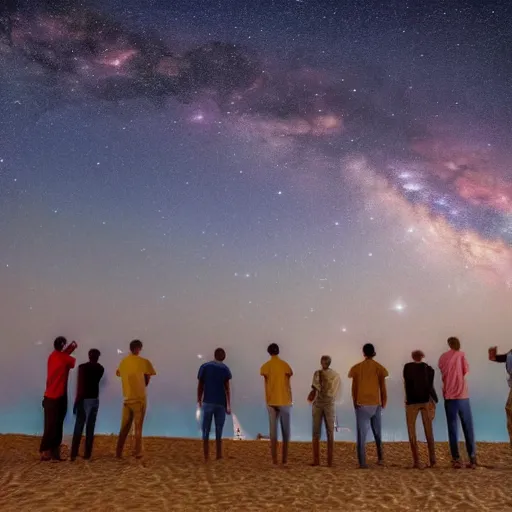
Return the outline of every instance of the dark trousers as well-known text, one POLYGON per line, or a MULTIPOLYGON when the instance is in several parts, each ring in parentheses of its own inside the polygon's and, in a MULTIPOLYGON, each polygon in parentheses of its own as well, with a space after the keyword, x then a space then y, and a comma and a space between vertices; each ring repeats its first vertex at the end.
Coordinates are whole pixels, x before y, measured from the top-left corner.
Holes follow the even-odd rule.
POLYGON ((44 397, 42 405, 44 410, 44 431, 40 446, 40 452, 52 452, 52 455, 58 457, 63 435, 63 425, 67 411, 67 396, 65 395, 57 399, 44 397))
POLYGON ((91 458, 93 448, 95 427, 97 415, 99 407, 99 399, 84 399, 77 404, 76 409, 76 418, 72 443, 71 452, 71 458, 76 458, 79 450, 84 427, 86 431, 84 458, 87 459, 91 458))

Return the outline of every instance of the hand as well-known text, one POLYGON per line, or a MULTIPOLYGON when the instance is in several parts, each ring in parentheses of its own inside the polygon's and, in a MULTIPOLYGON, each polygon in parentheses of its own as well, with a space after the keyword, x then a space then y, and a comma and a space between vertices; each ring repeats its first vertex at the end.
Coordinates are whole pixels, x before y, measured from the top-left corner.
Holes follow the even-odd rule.
POLYGON ((197 403, 199 408, 202 408, 203 403, 202 400, 199 400, 197 403))
POLYGON ((315 394, 315 390, 312 390, 308 395, 307 400, 310 404, 311 403, 314 401, 316 393, 315 394))
POLYGON ((226 408, 226 413, 227 415, 231 415, 231 408, 229 404, 226 408))
POLYGON ((497 351, 497 347, 496 346, 494 347, 490 347, 488 350, 488 354, 489 360, 494 361, 496 360, 497 351))

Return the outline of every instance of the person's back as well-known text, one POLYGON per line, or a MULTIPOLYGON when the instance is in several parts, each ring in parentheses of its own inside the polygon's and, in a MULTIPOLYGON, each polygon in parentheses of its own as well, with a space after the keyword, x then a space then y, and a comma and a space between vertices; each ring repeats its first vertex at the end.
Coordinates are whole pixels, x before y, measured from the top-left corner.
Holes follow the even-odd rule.
POLYGON ((403 371, 406 405, 406 420, 410 445, 412 453, 414 467, 418 468, 421 467, 419 450, 417 445, 416 424, 418 415, 421 414, 422 421, 428 448, 430 466, 434 467, 436 463, 435 444, 433 430, 432 426, 435 415, 435 405, 438 401, 434 386, 434 378, 435 370, 423 361, 425 354, 420 350, 414 350, 411 355, 413 361, 404 365, 403 371))
POLYGON ((331 356, 325 355, 320 359, 321 369, 314 371, 311 390, 307 400, 312 403, 312 417, 313 423, 312 436, 313 458, 313 466, 319 465, 320 461, 320 442, 322 423, 324 421, 327 439, 327 454, 328 466, 332 466, 334 449, 335 409, 335 402, 339 395, 341 384, 341 380, 339 374, 330 368, 331 362, 331 356))
POLYGON ((146 401, 146 375, 154 375, 154 371, 151 363, 146 359, 138 355, 130 354, 121 361, 118 371, 122 382, 123 395, 125 400, 142 401, 146 401))
POLYGON ((386 405, 383 402, 385 398, 385 386, 383 386, 383 381, 388 375, 387 370, 380 364, 371 358, 367 358, 354 366, 350 371, 349 378, 353 378, 353 385, 356 389, 354 396, 355 403, 358 405, 386 405))
POLYGON ((46 388, 44 397, 54 399, 59 398, 67 394, 68 379, 70 370, 75 367, 75 359, 63 351, 54 350, 48 357, 47 366, 47 375, 46 388))
POLYGON ((270 356, 270 360, 263 364, 260 369, 260 375, 264 377, 265 387, 265 394, 269 419, 269 425, 271 446, 272 463, 277 464, 277 425, 280 421, 283 439, 282 450, 282 460, 283 464, 287 464, 288 449, 290 437, 292 396, 290 380, 293 374, 290 364, 279 358, 279 347, 276 343, 272 343, 268 346, 267 351, 270 356))
POLYGON ((78 369, 78 389, 77 394, 79 394, 82 399, 97 399, 99 396, 99 385, 104 373, 104 367, 98 362, 89 361, 80 365, 78 369))
POLYGON ((88 354, 89 358, 88 362, 79 365, 78 370, 77 391, 75 400, 74 411, 76 418, 71 450, 71 460, 75 460, 78 455, 79 449, 84 428, 86 429, 86 438, 84 455, 84 459, 91 459, 94 441, 95 426, 99 407, 99 385, 104 373, 104 368, 98 361, 101 354, 98 349, 91 349, 88 354))
POLYGON ((67 400, 69 371, 75 366, 75 359, 70 354, 76 349, 77 344, 73 341, 69 346, 65 337, 59 336, 54 341, 54 349, 47 359, 47 373, 46 386, 43 399, 44 419, 44 430, 40 446, 41 460, 62 460, 60 456, 60 447, 63 435, 63 425, 67 411, 67 400))
POLYGON ((146 388, 149 384, 150 380, 156 373, 150 361, 140 356, 143 346, 141 340, 133 340, 130 344, 130 350, 131 354, 125 357, 121 362, 116 373, 121 379, 124 399, 121 426, 116 451, 116 457, 121 458, 125 442, 133 423, 134 425, 134 435, 135 441, 134 454, 137 458, 142 456, 142 434, 143 426, 146 410, 146 388))
POLYGON ((452 463, 455 468, 462 467, 459 450, 458 439, 458 420, 460 419, 466 443, 466 447, 471 467, 476 467, 476 445, 474 433, 473 420, 466 377, 469 371, 469 367, 464 353, 460 350, 461 346, 460 340, 455 337, 451 337, 446 341, 450 349, 440 357, 438 365, 442 375, 443 387, 443 394, 445 401, 445 409, 447 422, 450 450, 452 457, 452 463))
POLYGON ((364 360, 351 368, 348 375, 352 380, 352 397, 356 415, 357 433, 357 451, 359 464, 361 468, 367 467, 365 449, 367 433, 371 426, 376 443, 378 463, 383 464, 383 457, 381 427, 381 410, 387 405, 387 394, 385 380, 388 375, 387 370, 373 359, 376 354, 374 346, 370 343, 363 345, 364 360))
POLYGON ((326 369, 321 369, 316 371, 313 378, 313 387, 316 389, 315 404, 329 404, 335 402, 339 394, 341 383, 340 375, 330 367, 326 369))
POLYGON ((222 458, 222 434, 225 422, 226 414, 231 414, 230 405, 230 381, 232 377, 231 372, 228 367, 224 362, 226 354, 223 348, 217 348, 214 353, 214 360, 203 364, 198 371, 198 404, 202 408, 203 416, 202 428, 203 442, 203 449, 205 461, 209 461, 209 439, 212 422, 213 419, 215 423, 217 460, 222 458))
POLYGON ((231 379, 231 373, 227 365, 222 362, 214 360, 203 364, 200 369, 199 372, 204 384, 203 404, 209 404, 227 406, 226 387, 226 382, 231 379))
POLYGON ((288 406, 292 404, 292 396, 290 380, 292 373, 290 365, 285 361, 281 359, 278 355, 273 355, 270 360, 263 364, 260 370, 260 374, 265 377, 265 388, 267 405, 272 406, 288 406))
POLYGON ((433 398, 433 391, 434 369, 425 362, 420 361, 418 362, 410 362, 404 365, 403 374, 406 398, 406 405, 418 404, 427 403, 433 398))
POLYGON ((438 365, 441 372, 443 384, 443 395, 445 399, 464 399, 469 398, 468 386, 465 377, 469 370, 465 354, 460 350, 451 349, 440 356, 438 365))

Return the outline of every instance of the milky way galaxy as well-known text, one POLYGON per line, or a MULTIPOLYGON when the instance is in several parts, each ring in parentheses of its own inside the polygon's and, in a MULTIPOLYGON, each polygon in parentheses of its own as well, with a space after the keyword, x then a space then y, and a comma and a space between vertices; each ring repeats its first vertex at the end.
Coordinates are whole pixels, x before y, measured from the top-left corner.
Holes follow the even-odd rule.
MULTIPOLYGON (((34 349, 43 355, 47 338, 66 329, 102 350, 115 363, 126 339, 141 335, 163 363, 184 362, 171 380, 178 393, 171 399, 178 408, 193 386, 197 356, 222 343, 240 372, 252 372, 250 360, 264 358, 265 341, 275 338, 286 346, 301 379, 298 389, 305 390, 318 350, 330 351, 343 367, 358 359, 360 343, 369 339, 401 355, 385 360, 395 374, 414 344, 421 344, 434 361, 448 334, 468 337, 468 352, 483 369, 474 372, 476 382, 488 377, 486 362, 476 360, 489 330, 498 344, 508 329, 512 287, 512 97, 510 7, 501 2, 407 3, 348 2, 342 11, 335 1, 275 2, 218 8, 155 0, 145 7, 133 2, 92 3, 8 0, 0 8, 0 243, 0 285, 15 292, 3 299, 5 337, 25 347, 11 356, 12 363, 34 349)), ((258 403, 260 384, 256 377, 239 386, 240 403, 258 403)), ((193 412, 175 431, 186 435, 195 428, 193 412)), ((36 397, 42 376, 37 377, 25 391, 36 397)), ((159 400, 168 395, 154 383, 159 400)), ((153 431, 161 433, 161 420, 155 420, 153 431)), ((241 413, 242 423, 254 413, 241 413)))

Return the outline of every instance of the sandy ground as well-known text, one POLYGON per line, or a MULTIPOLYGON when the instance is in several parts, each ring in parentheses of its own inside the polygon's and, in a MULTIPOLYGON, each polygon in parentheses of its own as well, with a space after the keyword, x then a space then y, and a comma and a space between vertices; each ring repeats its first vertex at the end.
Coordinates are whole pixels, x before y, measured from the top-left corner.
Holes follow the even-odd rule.
MULTIPOLYGON (((369 470, 356 469, 355 446, 349 443, 336 443, 335 467, 310 467, 311 446, 306 443, 292 443, 288 468, 274 467, 270 462, 268 441, 225 441, 225 460, 203 464, 201 442, 197 440, 145 438, 145 458, 136 461, 128 455, 122 460, 114 459, 115 437, 99 436, 96 440, 95 451, 90 461, 40 462, 37 451, 39 440, 34 437, 14 435, 0 436, 0 508, 1 512, 20 511, 49 511, 53 512, 73 510, 114 512, 130 510, 159 511, 240 511, 244 512, 268 510, 392 511, 512 511, 512 452, 507 444, 478 444, 480 468, 456 470, 450 468, 447 444, 438 443, 438 469, 411 470, 409 446, 405 443, 389 443, 385 445, 386 464, 383 468, 372 464, 369 470)), ((369 462, 375 459, 374 445, 368 444, 369 462)), ((426 455, 422 445, 423 461, 426 455)))

